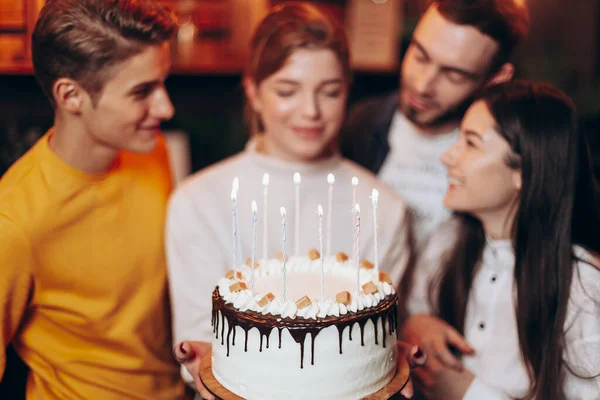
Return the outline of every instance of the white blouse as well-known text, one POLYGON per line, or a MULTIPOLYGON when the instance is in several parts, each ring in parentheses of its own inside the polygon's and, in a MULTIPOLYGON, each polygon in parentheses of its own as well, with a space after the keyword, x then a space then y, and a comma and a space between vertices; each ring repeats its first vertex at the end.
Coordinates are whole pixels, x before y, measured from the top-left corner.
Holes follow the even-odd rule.
MULTIPOLYGON (((488 238, 479 267, 476 272, 468 300, 464 328, 465 340, 476 350, 473 356, 464 355, 462 359, 464 367, 475 373, 476 377, 464 396, 463 400, 505 400, 522 397, 526 394, 530 384, 525 364, 520 354, 516 313, 516 291, 514 279, 514 252, 509 240, 495 241, 488 238)), ((569 368, 564 368, 564 390, 568 399, 587 400, 600 400, 600 260, 595 259, 582 248, 575 246, 574 253, 581 261, 576 262, 565 324, 565 347, 563 357, 569 368), (591 377, 584 379, 578 376, 591 377)), ((428 244, 417 267, 413 289, 408 305, 411 313, 432 313, 428 301, 429 283, 441 270, 441 259, 453 243, 454 233, 453 222, 441 227, 428 244)))

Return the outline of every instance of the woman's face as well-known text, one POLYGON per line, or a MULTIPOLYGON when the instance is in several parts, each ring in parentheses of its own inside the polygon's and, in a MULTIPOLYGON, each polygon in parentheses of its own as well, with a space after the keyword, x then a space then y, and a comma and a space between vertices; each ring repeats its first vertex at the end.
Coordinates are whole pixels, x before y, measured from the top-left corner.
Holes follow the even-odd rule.
POLYGON ((292 53, 282 68, 265 79, 257 86, 254 82, 247 82, 246 90, 251 106, 260 115, 264 128, 264 152, 282 159, 293 161, 313 161, 328 156, 337 144, 336 139, 344 119, 348 88, 342 67, 334 52, 328 49, 299 49, 292 53))
POLYGON ((509 144, 496 130, 496 123, 486 104, 482 101, 477 101, 467 111, 462 121, 458 141, 443 154, 441 159, 448 171, 448 187, 444 202, 445 206, 454 211, 469 213, 483 220, 493 218, 505 219, 509 217, 512 207, 519 195, 521 184, 521 169, 512 169, 507 164, 507 158, 511 151, 509 144))

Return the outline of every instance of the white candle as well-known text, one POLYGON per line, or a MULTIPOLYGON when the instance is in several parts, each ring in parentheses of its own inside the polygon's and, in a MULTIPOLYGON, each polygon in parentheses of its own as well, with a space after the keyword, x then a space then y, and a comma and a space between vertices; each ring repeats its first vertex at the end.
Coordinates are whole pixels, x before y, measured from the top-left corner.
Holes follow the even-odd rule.
MULTIPOLYGON (((359 182, 358 177, 354 176, 351 181, 352 187, 352 205, 357 204, 357 186, 359 182)), ((352 256, 356 255, 356 251, 355 242, 353 239, 352 256)), ((354 216, 354 222, 353 220, 354 226, 356 223, 356 219, 354 216)))
POLYGON ((280 207, 280 211, 282 219, 282 243, 283 265, 283 301, 285 304, 286 298, 286 261, 287 263, 286 256, 286 211, 284 207, 280 207))
POLYGON ((295 186, 295 255, 299 257, 299 253, 300 223, 300 190, 301 176, 297 171, 293 177, 294 182, 295 186))
POLYGON ((372 199, 373 211, 374 233, 374 257, 375 271, 378 272, 378 242, 377 235, 378 229, 377 218, 377 214, 378 200, 379 194, 377 190, 373 188, 371 199, 372 199))
POLYGON ((328 205, 327 228, 327 255, 331 255, 331 226, 332 214, 333 196, 333 192, 335 180, 334 174, 330 173, 327 177, 327 181, 329 185, 328 198, 328 205))
POLYGON ((241 264, 243 257, 242 258, 241 240, 241 236, 239 233, 239 227, 237 213, 237 194, 239 191, 239 178, 235 177, 232 184, 232 188, 236 193, 236 199, 234 219, 237 243, 236 242, 237 254, 237 262, 241 264))
POLYGON ((320 258, 321 280, 321 297, 323 302, 325 300, 324 295, 324 265, 323 242, 323 210, 321 205, 319 203, 317 212, 319 217, 319 226, 318 233, 319 231, 320 254, 320 258))
POLYGON ((251 292, 254 296, 254 273, 255 255, 256 233, 257 209, 256 201, 252 201, 252 241, 251 264, 251 292))
POLYGON ((356 204, 357 202, 357 197, 356 199, 357 193, 357 186, 359 182, 358 178, 357 177, 353 177, 351 182, 352 182, 353 191, 353 195, 352 204, 356 204))
POLYGON ((356 216, 356 247, 355 260, 357 271, 357 294, 361 293, 360 292, 360 268, 359 255, 360 249, 359 251, 360 239, 360 208, 359 204, 355 204, 354 208, 353 210, 356 216))
POLYGON ((234 276, 234 280, 237 280, 237 271, 236 252, 237 236, 237 232, 236 228, 237 228, 235 221, 236 221, 236 209, 237 193, 234 188, 231 193, 232 205, 232 220, 233 242, 233 260, 234 276))
POLYGON ((263 260, 265 264, 268 257, 268 249, 267 244, 268 246, 267 235, 267 217, 268 211, 267 213, 268 197, 269 173, 265 173, 262 180, 263 188, 263 260))

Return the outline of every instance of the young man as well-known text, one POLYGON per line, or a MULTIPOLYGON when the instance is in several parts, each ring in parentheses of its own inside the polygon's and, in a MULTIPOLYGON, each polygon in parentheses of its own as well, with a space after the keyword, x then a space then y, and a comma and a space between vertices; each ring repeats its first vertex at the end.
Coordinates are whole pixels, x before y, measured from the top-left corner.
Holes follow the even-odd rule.
MULTIPOLYGON (((54 127, 11 167, 0 182, 0 335, 4 349, 11 342, 30 369, 26 398, 63 399, 180 399, 184 394, 177 367, 172 357, 163 234, 165 208, 171 185, 166 150, 159 132, 160 122, 172 118, 173 108, 164 85, 170 66, 168 41, 175 28, 169 13, 151 0, 49 0, 41 11, 33 36, 33 60, 36 77, 55 110, 54 127)), ((0 376, 5 368, 5 355, 0 354, 0 376)))
POLYGON ((457 139, 459 122, 474 93, 484 86, 511 79, 515 70, 509 59, 514 49, 527 33, 529 23, 527 11, 512 0, 435 0, 427 10, 417 26, 402 63, 400 74, 400 92, 381 99, 370 99, 357 105, 350 113, 342 136, 344 155, 377 173, 380 178, 393 187, 404 197, 412 212, 417 245, 421 245, 433 229, 449 215, 442 205, 447 183, 446 172, 440 160, 441 153, 457 139))

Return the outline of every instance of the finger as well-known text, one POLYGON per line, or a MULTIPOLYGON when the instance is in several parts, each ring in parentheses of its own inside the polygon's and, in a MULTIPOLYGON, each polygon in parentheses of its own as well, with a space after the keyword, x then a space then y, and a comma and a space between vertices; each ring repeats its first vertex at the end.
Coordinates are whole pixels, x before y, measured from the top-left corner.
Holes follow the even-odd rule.
POLYGON ((173 352, 175 358, 178 363, 183 364, 187 364, 192 361, 196 358, 196 353, 192 347, 188 342, 181 342, 180 344, 174 347, 173 352))
POLYGON ((467 354, 474 354, 475 350, 470 346, 462 335, 452 327, 448 327, 445 333, 446 340, 459 350, 461 352, 467 354))
POLYGON ((208 390, 204 385, 199 376, 198 374, 194 379, 197 389, 198 392, 203 399, 210 400, 215 400, 215 397, 208 390))
POLYGON ((407 342, 401 341, 397 341, 397 348, 399 356, 407 357, 410 353, 411 349, 416 346, 414 346, 407 342))
POLYGON ((423 352, 419 346, 413 346, 410 351, 408 358, 409 363, 412 368, 416 368, 424 366, 426 364, 428 356, 425 352, 423 352))
POLYGON ((460 361, 452 354, 448 348, 445 343, 440 343, 435 346, 435 354, 438 359, 444 364, 448 367, 454 369, 458 371, 462 371, 462 365, 460 361))
POLYGON ((401 395, 405 397, 406 399, 410 399, 414 395, 414 391, 412 383, 412 380, 409 379, 409 380, 401 391, 401 395))

